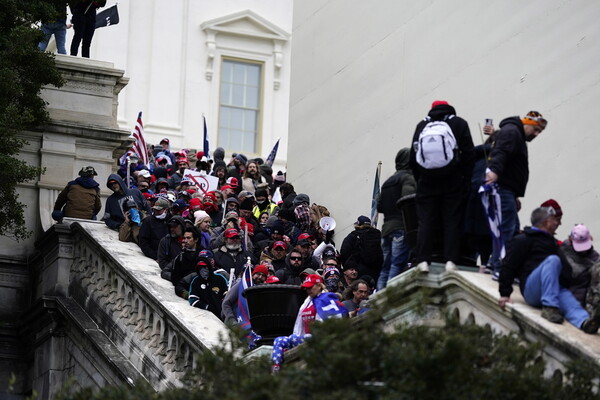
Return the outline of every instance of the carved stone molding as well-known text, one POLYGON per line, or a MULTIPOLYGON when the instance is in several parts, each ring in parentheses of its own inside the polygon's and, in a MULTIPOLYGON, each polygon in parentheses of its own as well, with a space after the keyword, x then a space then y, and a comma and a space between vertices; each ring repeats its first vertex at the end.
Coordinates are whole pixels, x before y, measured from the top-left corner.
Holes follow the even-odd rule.
POLYGON ((271 55, 273 66, 273 89, 278 90, 280 86, 280 72, 283 65, 283 46, 288 42, 290 35, 282 29, 250 10, 246 10, 239 12, 201 23, 201 29, 205 31, 206 36, 207 56, 205 78, 209 81, 213 79, 216 56, 228 50, 240 54, 248 54, 247 59, 253 59, 252 53, 254 49, 248 48, 247 41, 241 40, 236 44, 235 38, 245 39, 249 38, 261 42, 270 42, 272 47, 271 55), (226 46, 222 45, 219 38, 225 36, 234 39, 226 46))

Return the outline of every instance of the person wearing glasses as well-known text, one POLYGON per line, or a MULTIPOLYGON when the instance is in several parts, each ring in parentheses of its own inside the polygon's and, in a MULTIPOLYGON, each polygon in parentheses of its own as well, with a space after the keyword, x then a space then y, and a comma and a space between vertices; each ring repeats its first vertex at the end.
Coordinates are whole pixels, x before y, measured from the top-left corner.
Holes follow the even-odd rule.
POLYGON ((531 111, 522 119, 517 116, 506 118, 500 122, 500 129, 497 133, 488 158, 488 163, 485 176, 485 184, 497 184, 497 192, 500 197, 502 221, 499 228, 502 241, 493 241, 492 257, 490 263, 494 271, 494 279, 498 278, 500 271, 502 248, 507 245, 518 230, 517 203, 517 198, 524 196, 529 177, 527 143, 536 138, 547 127, 547 120, 543 118, 542 114, 536 111, 531 111))
POLYGON ((302 271, 306 268, 303 265, 304 261, 304 257, 300 252, 296 250, 292 250, 286 257, 286 262, 285 267, 277 271, 276 270, 276 275, 280 282, 284 284, 299 285, 303 282, 301 275, 302 271))

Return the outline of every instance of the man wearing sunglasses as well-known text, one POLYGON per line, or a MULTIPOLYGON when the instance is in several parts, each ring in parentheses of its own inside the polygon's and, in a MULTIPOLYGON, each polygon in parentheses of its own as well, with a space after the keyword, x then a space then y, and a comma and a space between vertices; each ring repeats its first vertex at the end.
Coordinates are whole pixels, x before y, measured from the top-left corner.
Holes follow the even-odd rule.
POLYGON ((292 250, 286 257, 286 262, 285 267, 277 271, 276 270, 276 275, 280 282, 286 284, 299 285, 304 281, 300 275, 305 268, 303 265, 305 259, 300 252, 296 250, 292 250))
POLYGON ((496 135, 488 160, 485 178, 485 184, 496 184, 498 193, 500 197, 500 206, 502 221, 499 228, 502 241, 493 241, 493 252, 490 262, 494 272, 494 280, 499 276, 502 248, 507 245, 519 228, 517 214, 518 210, 517 203, 517 198, 524 196, 529 176, 527 143, 536 138, 547 126, 547 122, 538 111, 530 111, 523 119, 516 116, 507 118, 501 121, 500 129, 496 135))

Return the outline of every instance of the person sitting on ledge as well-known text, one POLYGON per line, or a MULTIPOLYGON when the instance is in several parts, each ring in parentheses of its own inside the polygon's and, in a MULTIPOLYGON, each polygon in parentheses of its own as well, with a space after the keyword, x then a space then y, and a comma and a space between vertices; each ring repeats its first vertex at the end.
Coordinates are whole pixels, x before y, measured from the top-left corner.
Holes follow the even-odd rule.
POLYGON ((521 294, 528 304, 535 307, 542 307, 542 317, 554 323, 562 323, 565 318, 573 325, 586 333, 594 334, 599 330, 600 318, 596 312, 593 319, 570 291, 559 283, 559 279, 570 276, 570 264, 560 255, 557 242, 553 236, 558 226, 556 218, 550 218, 556 213, 552 207, 539 207, 532 212, 531 219, 532 227, 526 227, 523 233, 514 237, 509 245, 508 251, 500 272, 499 283, 499 290, 500 294, 499 305, 503 310, 506 304, 511 302, 510 297, 513 289, 512 285, 515 278, 519 278, 521 294))

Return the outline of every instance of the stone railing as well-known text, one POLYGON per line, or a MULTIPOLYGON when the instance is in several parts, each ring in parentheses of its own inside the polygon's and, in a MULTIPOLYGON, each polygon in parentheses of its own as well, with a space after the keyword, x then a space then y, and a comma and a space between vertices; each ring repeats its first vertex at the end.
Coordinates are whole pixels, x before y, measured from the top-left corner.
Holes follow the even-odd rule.
POLYGON ((192 307, 184 300, 176 296, 171 283, 160 278, 158 264, 143 255, 136 244, 119 242, 116 232, 110 230, 102 223, 66 219, 61 229, 72 241, 72 246, 68 246, 68 239, 59 239, 61 256, 70 261, 68 296, 73 298, 114 343, 119 350, 157 390, 178 384, 184 374, 196 365, 199 354, 221 343, 227 336, 224 324, 210 312, 192 307))
MULTIPOLYGON (((504 334, 515 333, 525 341, 542 343, 547 375, 562 376, 566 362, 576 359, 584 359, 600 367, 600 335, 588 335, 566 322, 562 324, 553 324, 541 317, 541 311, 526 304, 516 285, 511 296, 513 303, 508 305, 505 311, 498 307, 498 284, 492 280, 491 276, 475 272, 461 271, 445 273, 442 265, 433 264, 429 274, 421 274, 415 270, 411 270, 390 281, 390 286, 401 290, 404 295, 395 297, 386 315, 386 323, 391 326, 398 323, 411 323, 426 324, 441 326, 444 322, 444 314, 451 314, 459 318, 461 323, 488 326, 495 332, 504 334)), ((384 291, 374 298, 384 295, 384 291)))

